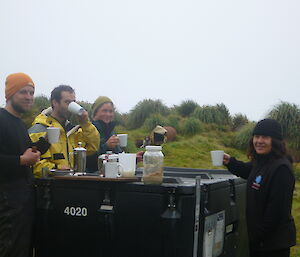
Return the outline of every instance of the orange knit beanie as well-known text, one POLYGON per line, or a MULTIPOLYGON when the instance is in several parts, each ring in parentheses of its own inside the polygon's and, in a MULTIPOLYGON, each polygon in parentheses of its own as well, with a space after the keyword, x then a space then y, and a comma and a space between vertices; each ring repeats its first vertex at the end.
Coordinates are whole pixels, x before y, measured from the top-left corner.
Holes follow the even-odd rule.
POLYGON ((5 83, 5 96, 7 100, 11 98, 14 94, 22 88, 28 85, 30 85, 34 87, 34 84, 31 78, 27 75, 23 73, 14 73, 7 76, 5 83))

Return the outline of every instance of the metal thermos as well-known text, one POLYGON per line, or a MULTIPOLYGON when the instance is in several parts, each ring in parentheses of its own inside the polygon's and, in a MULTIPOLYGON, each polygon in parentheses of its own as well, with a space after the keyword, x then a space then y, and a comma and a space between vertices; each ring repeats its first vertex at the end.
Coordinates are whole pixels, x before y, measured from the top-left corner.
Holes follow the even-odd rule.
POLYGON ((86 170, 86 149, 83 147, 81 142, 79 142, 78 145, 78 147, 73 150, 74 152, 74 172, 85 172, 86 170))

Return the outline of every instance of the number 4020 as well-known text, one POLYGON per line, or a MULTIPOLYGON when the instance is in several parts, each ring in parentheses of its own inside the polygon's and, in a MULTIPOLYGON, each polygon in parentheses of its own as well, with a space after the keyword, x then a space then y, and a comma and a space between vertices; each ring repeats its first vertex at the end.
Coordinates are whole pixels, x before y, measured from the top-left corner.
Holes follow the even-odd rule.
POLYGON ((74 207, 66 206, 64 210, 64 212, 66 215, 75 216, 82 216, 84 217, 88 215, 88 212, 86 207, 74 207))

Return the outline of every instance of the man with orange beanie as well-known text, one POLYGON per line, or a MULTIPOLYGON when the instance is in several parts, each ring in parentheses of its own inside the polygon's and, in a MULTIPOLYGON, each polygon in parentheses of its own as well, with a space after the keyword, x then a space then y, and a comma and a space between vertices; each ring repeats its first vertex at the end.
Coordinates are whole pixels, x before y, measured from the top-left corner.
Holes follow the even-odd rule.
POLYGON ((6 106, 0 109, 0 161, 1 165, 0 170, 0 257, 27 257, 32 256, 32 232, 34 212, 34 194, 32 170, 31 166, 35 164, 40 158, 40 151, 33 148, 25 125, 20 118, 21 114, 29 110, 32 106, 35 86, 31 78, 27 75, 23 73, 15 73, 10 75, 6 78, 5 87, 6 106))

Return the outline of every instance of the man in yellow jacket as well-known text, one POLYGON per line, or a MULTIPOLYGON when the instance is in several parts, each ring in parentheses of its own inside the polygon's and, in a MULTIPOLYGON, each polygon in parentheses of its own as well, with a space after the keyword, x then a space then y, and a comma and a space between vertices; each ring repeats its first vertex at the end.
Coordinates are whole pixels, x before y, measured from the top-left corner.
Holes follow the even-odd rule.
POLYGON ((80 125, 74 126, 68 120, 71 114, 68 110, 68 105, 75 100, 75 92, 72 87, 65 85, 60 85, 51 92, 51 98, 52 112, 48 115, 44 113, 39 114, 35 119, 32 126, 29 130, 29 134, 32 141, 37 141, 40 137, 44 137, 46 135, 47 127, 56 127, 60 128, 60 134, 59 141, 51 145, 49 149, 45 154, 41 155, 40 161, 34 165, 34 173, 35 177, 41 177, 42 172, 42 168, 57 169, 61 170, 70 168, 69 153, 78 146, 78 142, 82 142, 82 146, 87 149, 87 156, 98 151, 100 139, 99 133, 94 125, 89 121, 88 114, 85 110, 78 118, 80 125))

